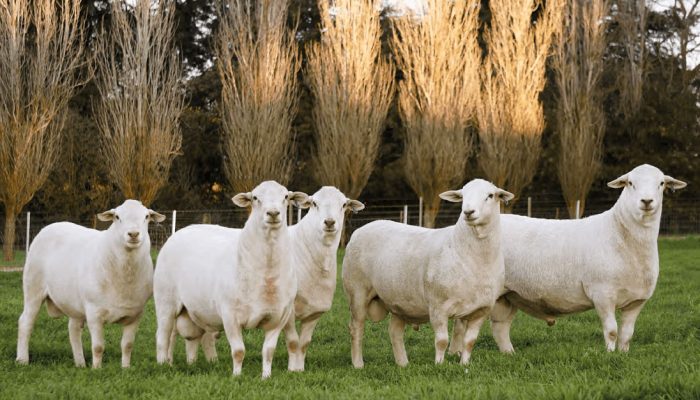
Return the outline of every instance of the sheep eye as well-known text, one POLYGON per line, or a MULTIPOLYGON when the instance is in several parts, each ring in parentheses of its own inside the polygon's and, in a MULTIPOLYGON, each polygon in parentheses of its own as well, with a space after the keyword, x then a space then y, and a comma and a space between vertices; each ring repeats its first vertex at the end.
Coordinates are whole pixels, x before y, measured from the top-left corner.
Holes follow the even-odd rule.
POLYGON ((492 199, 494 196, 494 194, 489 194, 488 197, 488 199, 492 199))
POLYGON ((664 186, 664 182, 662 181, 660 184, 661 188, 662 187, 664 186))
POLYGON ((253 200, 256 201, 258 200, 257 196, 253 196, 253 200))
POLYGON ((119 216, 115 214, 115 218, 114 216, 115 220, 119 221, 120 220, 119 216))
POLYGON ((285 200, 288 200, 289 199, 289 195, 285 195, 285 200))
POLYGON ((317 207, 317 205, 315 201, 312 201, 312 205, 313 207, 317 207))

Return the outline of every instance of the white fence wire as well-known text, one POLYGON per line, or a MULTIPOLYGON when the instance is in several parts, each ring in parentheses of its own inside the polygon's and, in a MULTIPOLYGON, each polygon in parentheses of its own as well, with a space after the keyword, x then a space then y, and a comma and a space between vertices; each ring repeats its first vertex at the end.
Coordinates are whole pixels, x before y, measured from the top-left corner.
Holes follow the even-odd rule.
MULTIPOLYGON (((158 210, 168 218, 163 223, 151 224, 149 231, 153 248, 159 248, 176 231, 192 224, 213 224, 239 228, 243 226, 248 215, 246 209, 233 208, 229 209, 195 210, 158 210)), ((372 221, 383 219, 415 225, 423 224, 423 219, 419 212, 422 207, 420 200, 416 199, 411 201, 387 200, 367 201, 365 210, 347 217, 345 228, 347 237, 356 229, 372 221)), ((660 231, 662 235, 700 234, 700 208, 698 201, 685 199, 664 200, 660 231)), ((25 250, 39 231, 48 224, 60 221, 68 221, 96 229, 107 229, 109 223, 99 221, 96 216, 86 219, 78 220, 37 212, 26 212, 18 216, 16 223, 15 250, 25 250)), ((568 218, 568 212, 563 201, 532 197, 518 201, 512 213, 541 218, 564 219, 568 218)), ((461 204, 443 202, 435 224, 436 228, 453 224, 458 219, 461 209, 461 204)), ((588 202, 583 217, 604 212, 613 205, 614 200, 608 201, 588 202)), ((295 223, 303 216, 305 211, 296 209, 291 214, 291 224, 295 223)), ((0 230, 0 241, 5 241, 0 230)), ((4 222, 4 216, 0 214, 0 220, 4 222)))

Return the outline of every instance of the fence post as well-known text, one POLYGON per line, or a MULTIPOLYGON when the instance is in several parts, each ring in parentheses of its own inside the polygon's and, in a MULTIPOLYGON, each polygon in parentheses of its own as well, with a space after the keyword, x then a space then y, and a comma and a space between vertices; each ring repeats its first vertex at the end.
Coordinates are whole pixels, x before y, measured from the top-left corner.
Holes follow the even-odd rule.
POLYGON ((403 214, 403 222, 404 224, 408 224, 408 205, 404 205, 403 214))
POLYGON ((291 226, 293 222, 293 207, 291 201, 288 205, 288 213, 287 211, 288 216, 288 220, 287 222, 288 226, 291 226))
POLYGON ((576 211, 575 215, 576 219, 580 219, 580 200, 577 200, 576 203, 576 211))
POLYGON ((421 195, 419 198, 418 223, 418 227, 422 227, 423 219, 423 198, 421 195))
POLYGON ((300 208, 298 208, 297 213, 297 223, 299 223, 302 217, 302 209, 300 208))
POLYGON ((527 201, 527 216, 530 217, 532 216, 532 199, 529 195, 527 201))
POLYGON ((172 212, 172 226, 171 235, 174 235, 176 230, 176 224, 177 212, 178 211, 174 210, 172 212))
POLYGON ((28 210, 26 220, 26 250, 25 250, 27 254, 29 252, 30 238, 30 220, 31 214, 28 210))

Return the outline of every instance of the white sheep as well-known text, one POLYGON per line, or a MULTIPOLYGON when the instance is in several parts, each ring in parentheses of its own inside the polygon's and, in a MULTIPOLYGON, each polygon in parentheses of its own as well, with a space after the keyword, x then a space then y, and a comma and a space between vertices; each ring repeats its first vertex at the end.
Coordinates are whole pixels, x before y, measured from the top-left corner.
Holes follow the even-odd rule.
POLYGON ((295 300, 295 319, 300 321, 300 338, 297 333, 294 320, 290 320, 285 330, 289 359, 289 370, 303 371, 306 353, 315 327, 321 316, 331 308, 336 286, 337 268, 337 252, 344 223, 345 215, 348 210, 355 212, 362 210, 364 206, 360 201, 349 199, 335 187, 325 186, 312 195, 304 206, 309 206, 309 211, 300 222, 290 228, 294 266, 297 278, 298 288, 295 300))
POLYGON ((514 196, 484 180, 477 179, 468 183, 460 190, 444 192, 439 197, 452 202, 462 202, 462 213, 456 225, 440 229, 428 229, 386 221, 373 222, 355 231, 347 247, 343 265, 343 285, 350 305, 351 317, 350 328, 352 339, 352 362, 355 368, 363 368, 362 345, 365 317, 377 321, 383 319, 387 312, 392 313, 389 329, 395 360, 398 365, 404 366, 408 363, 403 338, 406 323, 414 325, 430 322, 435 332, 435 363, 442 363, 448 342, 448 319, 452 318, 464 321, 468 326, 463 345, 467 351, 462 352, 460 364, 468 363, 479 329, 491 310, 496 300, 502 293, 504 274, 503 258, 500 248, 500 201, 508 201, 514 196))
MULTIPOLYGON (((348 211, 357 212, 365 208, 361 202, 349 199, 335 187, 327 186, 317 191, 303 204, 298 204, 302 208, 311 208, 298 224, 289 227, 292 246, 293 265, 295 269, 298 287, 295 302, 295 319, 291 319, 284 330, 289 354, 289 371, 303 371, 306 352, 310 343, 314 329, 321 316, 331 308, 336 286, 337 266, 337 252, 344 223, 345 215, 348 211), (296 329, 295 320, 300 320, 301 340, 296 329)), ((201 340, 206 359, 211 362, 216 359, 215 341, 219 332, 205 332, 200 336, 186 331, 191 325, 180 317, 179 332, 185 338, 188 364, 196 360, 198 344, 201 340)), ((202 226, 205 231, 219 230, 223 233, 231 234, 235 229, 216 227, 212 229, 202 226)), ((168 352, 172 358, 173 341, 168 352)))
POLYGON ((262 378, 268 378, 271 374, 272 359, 279 334, 293 314, 293 304, 297 289, 296 277, 293 269, 286 213, 289 202, 304 203, 309 197, 302 192, 290 192, 283 186, 273 181, 266 181, 257 186, 252 192, 237 194, 232 200, 238 207, 251 207, 251 213, 243 229, 239 230, 209 225, 195 225, 180 230, 167 241, 159 254, 154 280, 154 295, 158 327, 157 336, 157 363, 172 362, 170 342, 174 339, 176 319, 178 331, 190 340, 200 338, 206 333, 212 336, 223 327, 231 348, 234 375, 240 375, 245 351, 241 329, 261 328, 266 332, 262 352, 263 357, 262 378))
POLYGON ((134 338, 145 305, 152 292, 153 267, 150 251, 150 241, 147 224, 152 221, 163 222, 165 216, 146 208, 137 200, 127 200, 117 208, 98 214, 100 221, 113 221, 106 231, 99 231, 66 222, 54 223, 42 229, 31 244, 26 260, 23 275, 24 309, 19 319, 17 351, 17 362, 24 364, 29 362, 28 346, 31 333, 37 314, 43 302, 46 302, 48 314, 52 317, 69 316, 69 334, 75 365, 79 367, 85 367, 81 335, 85 321, 91 334, 93 368, 101 367, 104 348, 103 325, 107 323, 119 323, 123 325, 123 333, 121 342, 122 358, 122 367, 129 367, 134 338))
MULTIPOLYGON (((614 351, 618 337, 618 328, 615 316, 616 309, 621 309, 621 325, 619 335, 619 351, 628 351, 636 320, 646 301, 653 295, 659 272, 659 263, 657 243, 662 207, 663 194, 666 189, 676 190, 685 187, 686 183, 663 174, 658 168, 644 164, 608 183, 609 188, 624 188, 619 198, 611 209, 600 214, 577 220, 553 220, 529 218, 515 215, 505 215, 501 218, 506 272, 505 287, 508 291, 497 303, 491 316, 493 334, 501 352, 514 352, 509 335, 511 323, 518 308, 553 325, 556 317, 595 308, 601 320, 607 351, 614 351)), ((463 334, 463 327, 456 325, 451 351, 460 351, 459 337, 463 334)))

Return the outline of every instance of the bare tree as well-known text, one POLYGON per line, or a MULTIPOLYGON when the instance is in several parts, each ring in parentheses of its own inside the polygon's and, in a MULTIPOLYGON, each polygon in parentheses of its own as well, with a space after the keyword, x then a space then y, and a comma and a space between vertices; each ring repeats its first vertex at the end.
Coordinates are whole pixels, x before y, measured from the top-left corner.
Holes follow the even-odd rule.
POLYGON ((625 118, 629 118, 635 115, 638 111, 642 101, 642 92, 645 73, 647 9, 645 0, 617 0, 614 17, 618 27, 620 44, 624 50, 623 66, 618 76, 617 88, 620 92, 620 111, 625 118))
POLYGON ((249 191, 262 180, 273 179, 285 184, 291 176, 292 125, 298 99, 298 85, 296 77, 300 67, 297 45, 290 30, 286 27, 288 0, 235 0, 219 9, 220 23, 216 44, 218 70, 222 84, 222 97, 221 112, 224 137, 225 170, 231 185, 238 192, 249 191))
POLYGON ((45 182, 60 152, 61 135, 66 107, 76 88, 86 80, 83 38, 83 27, 80 21, 80 0, 0 0, 0 200, 4 204, 5 220, 3 251, 5 260, 12 260, 15 237, 15 220, 22 208, 45 182))
POLYGON ((393 96, 395 68, 382 56, 380 14, 377 0, 334 0, 333 15, 327 1, 320 2, 322 39, 308 47, 308 81, 316 103, 313 112, 316 131, 316 145, 314 175, 319 183, 335 186, 352 198, 358 197, 365 186, 373 169, 379 148, 381 135, 393 96))
POLYGON ((538 164, 541 147, 541 135, 544 128, 544 119, 542 105, 539 98, 546 82, 545 69, 552 41, 560 30, 563 0, 550 0, 546 2, 539 0, 526 0, 515 2, 507 0, 491 0, 489 4, 491 12, 491 25, 485 32, 485 40, 488 50, 481 72, 482 92, 478 108, 479 133, 480 145, 478 157, 479 166, 493 183, 514 193, 517 199, 523 189, 531 182, 538 164))
POLYGON ((392 43, 398 66, 404 77, 399 84, 399 109, 406 135, 405 152, 405 175, 408 182, 416 193, 424 198, 425 210, 425 226, 432 227, 440 206, 439 193, 463 183, 473 142, 471 130, 479 97, 479 66, 481 62, 481 51, 477 43, 478 29, 479 1, 452 1, 428 0, 427 5, 428 12, 420 17, 406 16, 395 20, 392 43))
POLYGON ((574 0, 569 2, 564 10, 563 30, 556 43, 553 60, 553 67, 558 90, 556 105, 556 130, 560 144, 558 166, 558 173, 564 196, 571 217, 576 216, 576 203, 580 200, 580 215, 583 214, 586 198, 591 186, 599 171, 602 152, 602 143, 605 130, 605 113, 602 107, 603 93, 600 82, 604 66, 603 56, 606 49, 606 27, 605 18, 609 9, 608 0, 574 0))
POLYGON ((184 94, 180 82, 182 68, 173 44, 175 24, 175 13, 174 2, 166 0, 155 2, 148 0, 136 0, 132 14, 128 9, 127 3, 117 1, 113 3, 109 30, 98 37, 96 48, 96 85, 101 96, 96 111, 97 124, 103 139, 103 153, 112 179, 126 197, 138 199, 147 205, 154 200, 162 186, 167 182, 172 161, 179 153, 182 139, 178 119, 184 106, 184 94))

